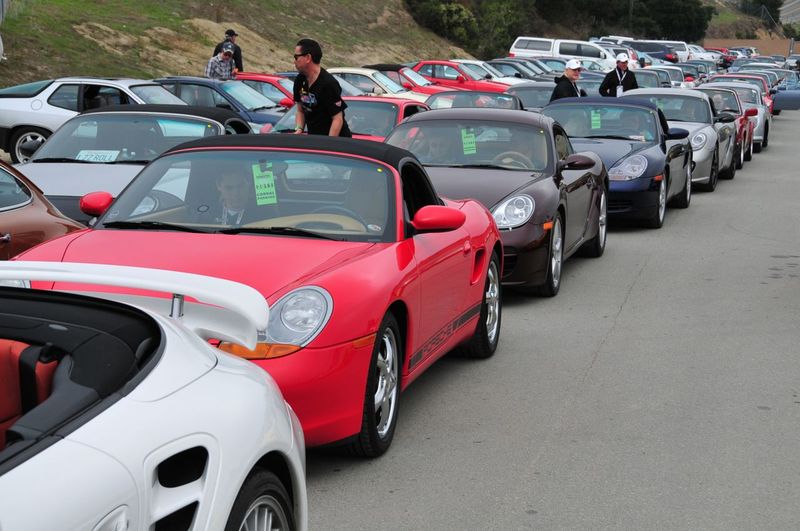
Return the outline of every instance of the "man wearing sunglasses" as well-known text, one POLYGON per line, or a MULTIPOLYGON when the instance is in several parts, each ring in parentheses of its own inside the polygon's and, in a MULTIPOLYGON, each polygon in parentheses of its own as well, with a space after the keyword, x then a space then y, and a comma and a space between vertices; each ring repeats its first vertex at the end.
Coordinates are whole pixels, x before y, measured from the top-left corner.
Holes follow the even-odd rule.
POLYGON ((228 42, 223 44, 219 53, 210 59, 206 67, 204 75, 209 78, 226 80, 233 78, 234 68, 234 64, 233 57, 234 49, 232 44, 228 42))
POLYGON ((347 106, 341 97, 341 88, 337 80, 320 65, 322 54, 321 45, 312 39, 301 39, 295 47, 294 60, 295 68, 299 73, 294 82, 294 100, 297 104, 295 134, 302 134, 306 129, 309 134, 348 137, 352 136, 344 117, 344 112, 347 106))

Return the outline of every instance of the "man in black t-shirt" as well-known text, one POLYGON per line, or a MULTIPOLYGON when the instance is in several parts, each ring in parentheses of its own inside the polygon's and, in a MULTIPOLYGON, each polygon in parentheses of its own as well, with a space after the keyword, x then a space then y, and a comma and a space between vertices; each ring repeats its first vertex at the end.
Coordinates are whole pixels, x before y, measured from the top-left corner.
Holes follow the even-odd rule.
POLYGON ((233 47, 233 59, 236 70, 233 72, 243 72, 242 54, 241 49, 236 43, 238 35, 234 29, 227 29, 225 33, 225 39, 216 45, 212 56, 216 56, 221 52, 223 47, 226 43, 230 43, 233 47))
POLYGON ((316 41, 309 39, 301 39, 296 46, 294 56, 295 67, 299 73, 294 82, 294 101, 298 103, 297 108, 295 134, 302 134, 306 127, 309 134, 347 137, 352 136, 344 117, 344 111, 347 106, 341 97, 341 88, 337 80, 319 65, 323 54, 321 48, 316 41))

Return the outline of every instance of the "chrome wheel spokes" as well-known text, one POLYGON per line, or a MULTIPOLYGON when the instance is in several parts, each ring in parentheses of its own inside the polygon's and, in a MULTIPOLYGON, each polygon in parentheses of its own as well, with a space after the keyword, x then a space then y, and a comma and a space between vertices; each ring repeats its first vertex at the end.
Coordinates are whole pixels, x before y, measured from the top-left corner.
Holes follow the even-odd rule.
POLYGON ((495 262, 491 261, 487 274, 487 285, 485 293, 485 302, 487 309, 486 325, 487 337, 490 344, 494 343, 498 333, 500 309, 500 283, 499 276, 495 262))
POLYGON ((658 206, 658 216, 659 220, 663 222, 665 216, 666 204, 666 181, 662 179, 660 183, 659 191, 658 206))
POLYGON ((393 330, 387 327, 383 332, 376 362, 376 388, 373 400, 376 427, 378 435, 383 439, 390 430, 396 409, 398 388, 398 346, 397 339, 393 330))
POLYGON ((601 194, 600 205, 600 210, 598 220, 598 236, 601 247, 604 247, 606 239, 607 233, 607 203, 606 194, 604 190, 601 194))
POLYGON ((558 286, 560 282, 560 278, 563 253, 562 249, 563 243, 561 225, 560 219, 557 217, 554 222, 553 228, 551 250, 551 267, 553 283, 554 288, 558 286))
POLYGON ((246 513, 242 523, 239 529, 241 531, 288 531, 289 527, 289 521, 283 509, 278 501, 272 496, 265 495, 257 499, 250 507, 246 513))

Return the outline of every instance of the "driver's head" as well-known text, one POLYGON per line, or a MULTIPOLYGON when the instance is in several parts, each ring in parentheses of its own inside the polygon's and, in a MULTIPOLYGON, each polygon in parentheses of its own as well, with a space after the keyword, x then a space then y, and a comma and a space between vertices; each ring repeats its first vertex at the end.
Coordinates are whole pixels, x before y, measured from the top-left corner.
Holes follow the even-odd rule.
POLYGON ((216 186, 219 193, 220 200, 226 208, 234 210, 244 210, 247 205, 249 197, 247 180, 243 174, 233 169, 228 168, 223 171, 216 180, 216 186))
POLYGON ((450 161, 454 158, 453 143, 449 135, 444 130, 428 135, 429 162, 433 163, 450 161))

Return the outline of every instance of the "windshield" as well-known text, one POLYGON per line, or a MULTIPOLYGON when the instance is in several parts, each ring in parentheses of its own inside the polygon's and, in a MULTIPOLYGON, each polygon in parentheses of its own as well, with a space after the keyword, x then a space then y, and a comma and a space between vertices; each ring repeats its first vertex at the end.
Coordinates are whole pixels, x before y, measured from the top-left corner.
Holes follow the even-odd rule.
POLYGON ((660 88, 660 82, 657 74, 651 72, 647 72, 639 69, 636 73, 636 78, 639 88, 660 88))
POLYGON ((349 157, 274 150, 220 150, 171 154, 148 165, 118 198, 113 207, 100 220, 99 227, 142 228, 156 230, 161 225, 205 232, 277 232, 308 236, 306 231, 348 241, 395 241, 394 174, 390 167, 349 157))
POLYGON ((487 63, 482 63, 482 67, 495 77, 504 77, 504 74, 495 68, 491 64, 487 63))
POLYGON ((168 104, 187 105, 184 101, 168 91, 160 85, 136 85, 130 87, 130 90, 143 101, 148 104, 168 104))
POLYGON ((478 80, 485 79, 487 75, 491 75, 488 71, 479 66, 475 64, 461 63, 462 69, 468 73, 472 78, 478 80))
POLYGON ((342 96, 361 96, 365 95, 365 92, 343 78, 341 76, 334 74, 334 76, 339 84, 341 89, 342 96))
POLYGON ((602 80, 579 79, 576 83, 579 89, 583 89, 587 94, 589 96, 600 96, 599 88, 602 83, 602 80))
POLYGON ((542 108, 548 104, 552 95, 555 85, 550 86, 530 87, 512 87, 507 92, 518 97, 522 100, 523 105, 526 109, 537 108, 542 108))
POLYGON ((657 105, 662 111, 668 120, 689 122, 706 123, 712 123, 712 119, 709 106, 704 99, 694 97, 665 95, 642 94, 635 97, 647 100, 657 105))
POLYGON ((473 91, 461 91, 457 92, 440 93, 430 96, 426 102, 431 109, 458 108, 486 108, 515 109, 519 108, 513 97, 507 94, 497 93, 485 93, 473 91))
POLYGON ((386 140, 387 143, 409 150, 425 165, 455 167, 496 167, 502 169, 525 171, 543 171, 550 168, 552 164, 549 157, 550 149, 545 130, 530 125, 489 121, 425 120, 400 124, 386 140))
POLYGON ((395 94, 400 93, 408 91, 407 90, 384 74, 380 72, 376 72, 372 74, 373 78, 383 85, 387 90, 389 92, 395 94))
POLYGON ((759 99, 757 90, 741 87, 737 87, 732 89, 735 90, 741 101, 747 103, 754 104, 759 103, 759 99))
POLYGON ((671 80, 671 81, 682 82, 684 77, 682 72, 680 69, 676 68, 672 69, 671 67, 671 69, 667 69, 665 70, 669 76, 671 80))
POLYGON ((220 84, 221 89, 249 111, 252 111, 264 108, 270 108, 277 107, 277 103, 263 95, 259 92, 251 88, 241 81, 227 81, 220 84))
POLYGON ((402 75, 411 80, 415 84, 421 86, 434 85, 415 71, 411 69, 406 67, 401 70, 402 75))
POLYGON ((658 129, 655 115, 651 110, 621 105, 559 104, 543 109, 542 114, 552 117, 562 125, 570 137, 595 138, 614 137, 642 142, 655 142, 658 138, 658 129))
POLYGON ((165 151, 181 143, 200 138, 224 134, 224 130, 216 123, 206 119, 180 116, 159 116, 127 112, 123 113, 95 113, 78 116, 68 121, 51 136, 32 157, 32 162, 42 161, 48 159, 64 159, 95 163, 116 163, 135 162, 143 164, 152 160, 165 151))
POLYGON ((723 78, 719 78, 719 81, 734 81, 745 82, 752 85, 759 87, 759 89, 764 90, 764 82, 761 78, 755 79, 751 77, 743 77, 727 76, 723 78))
POLYGON ((684 75, 689 76, 696 78, 699 76, 699 71, 697 67, 692 65, 693 66, 687 65, 680 65, 681 70, 684 72, 684 75))
MULTIPOLYGON (((398 121, 399 107, 393 103, 377 101, 367 101, 346 99, 347 108, 344 113, 345 119, 352 134, 367 135, 381 137, 385 137, 398 121)), ((292 107, 273 127, 271 133, 293 133, 295 128, 296 107, 292 107)))
POLYGON ((277 81, 281 86, 282 87, 290 93, 293 93, 294 87, 294 83, 292 80, 285 78, 281 78, 277 81))
POLYGON ((707 94, 708 94, 712 101, 714 108, 717 113, 724 111, 730 111, 738 114, 740 111, 736 95, 730 90, 704 89, 706 88, 700 90, 707 94))

